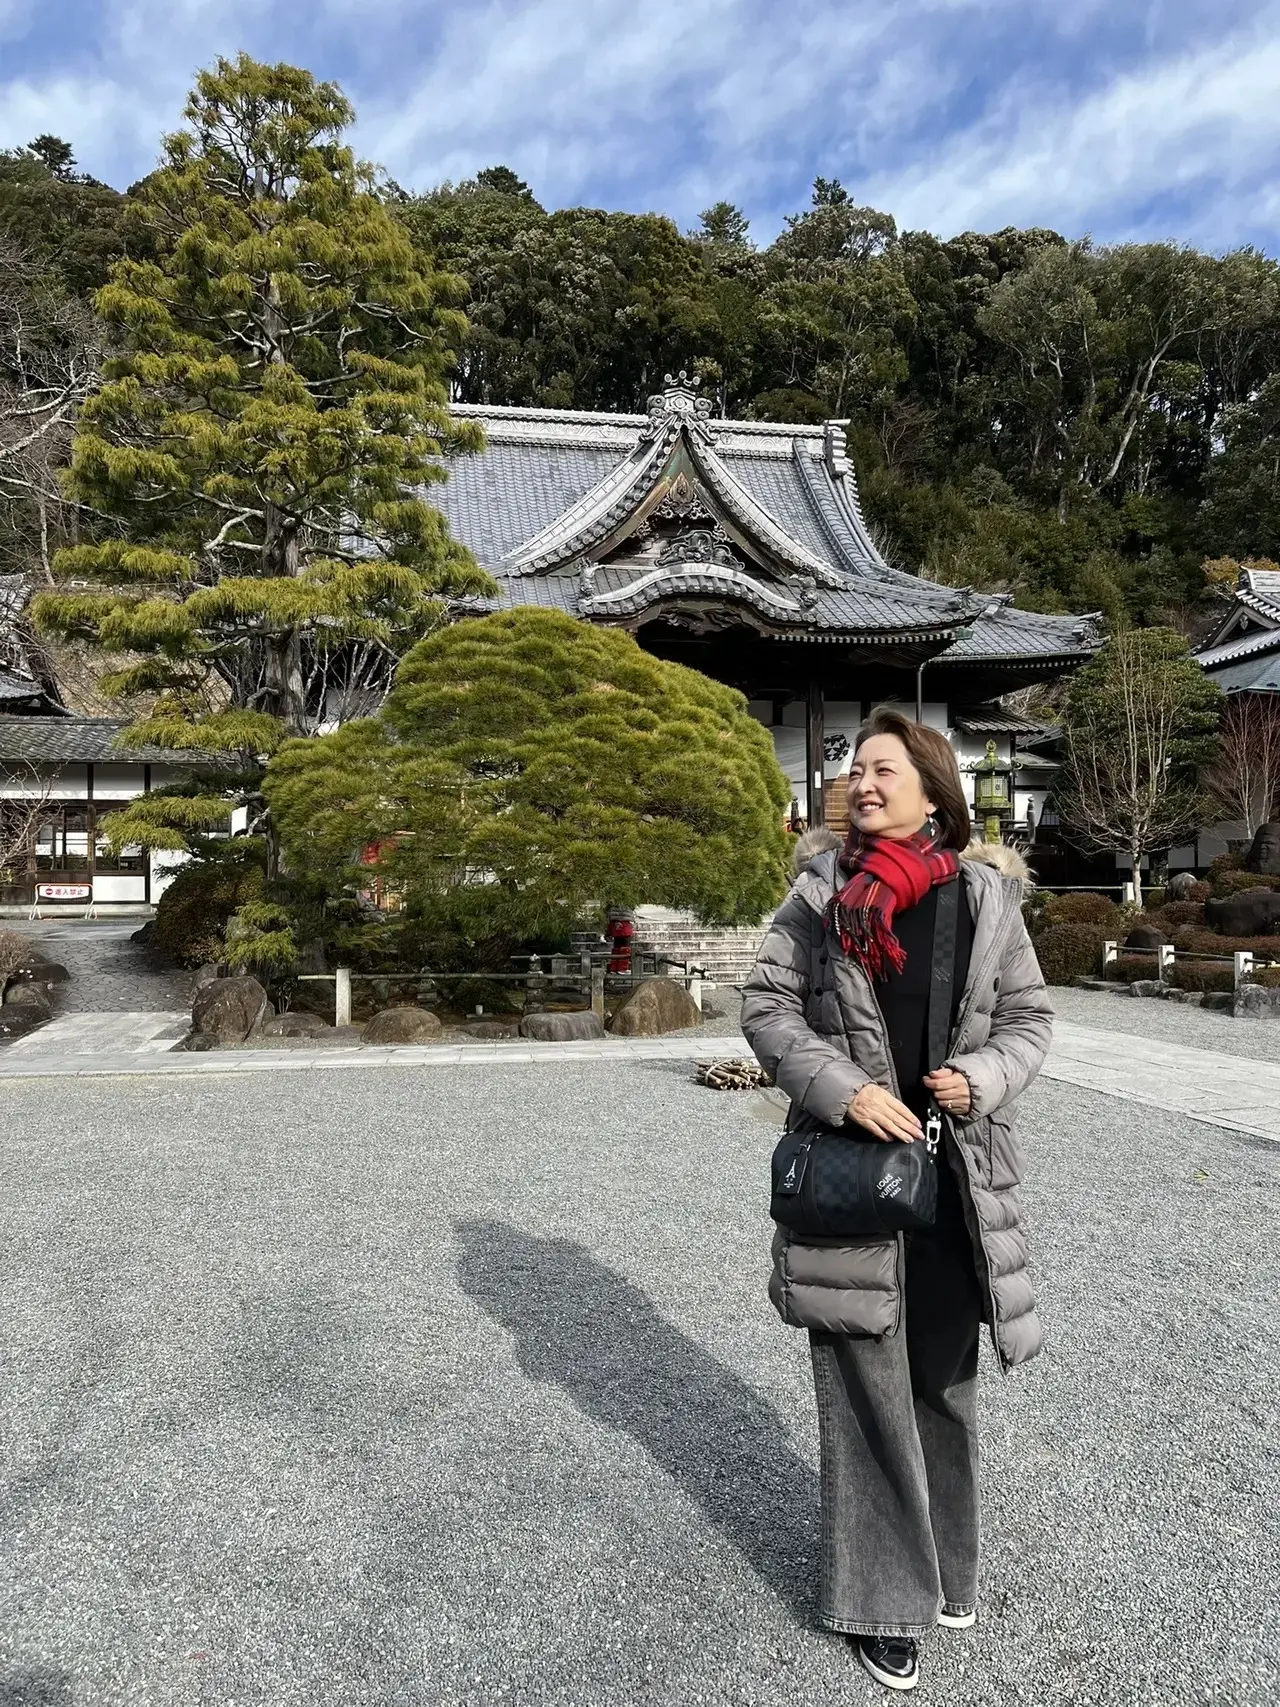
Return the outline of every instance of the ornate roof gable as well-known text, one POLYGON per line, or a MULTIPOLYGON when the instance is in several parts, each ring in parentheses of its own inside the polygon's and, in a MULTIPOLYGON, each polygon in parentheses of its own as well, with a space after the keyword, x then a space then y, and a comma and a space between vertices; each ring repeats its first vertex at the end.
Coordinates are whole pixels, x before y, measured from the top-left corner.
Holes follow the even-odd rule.
MULTIPOLYGON (((843 578, 787 532, 765 510, 716 453, 710 401, 700 397, 684 372, 677 377, 667 376, 666 390, 649 398, 647 421, 634 450, 555 520, 505 558, 502 567, 508 574, 533 575, 563 568, 584 559, 597 561, 652 521, 706 521, 717 525, 729 541, 768 575, 796 576, 809 585, 840 587, 843 578)), ((800 603, 786 600, 799 613, 800 603)), ((720 566, 730 569, 731 557, 720 566)))

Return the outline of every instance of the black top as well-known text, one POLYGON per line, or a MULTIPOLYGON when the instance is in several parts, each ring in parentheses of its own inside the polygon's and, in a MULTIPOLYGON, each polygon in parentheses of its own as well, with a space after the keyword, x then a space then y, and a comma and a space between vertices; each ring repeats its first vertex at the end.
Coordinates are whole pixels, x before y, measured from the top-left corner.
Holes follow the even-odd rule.
MULTIPOLYGON (((926 1063, 929 991, 938 889, 933 886, 920 903, 894 915, 893 929, 907 956, 902 973, 891 970, 886 978, 873 980, 873 988, 886 1022, 893 1061, 904 1102, 922 1119, 926 1117, 928 1094, 921 1081, 930 1064, 926 1063)), ((974 925, 963 887, 956 912, 956 952, 952 991, 951 1030, 955 1026, 969 970, 974 925)), ((959 875, 954 881, 964 883, 959 875)))

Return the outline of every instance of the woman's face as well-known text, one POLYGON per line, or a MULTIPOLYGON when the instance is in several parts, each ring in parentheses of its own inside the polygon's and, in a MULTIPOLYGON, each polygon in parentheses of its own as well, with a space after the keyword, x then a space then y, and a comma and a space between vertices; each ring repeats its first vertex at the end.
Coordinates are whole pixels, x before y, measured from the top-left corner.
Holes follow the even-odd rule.
POLYGON ((926 797, 921 779, 901 740, 894 734, 881 734, 868 738, 855 753, 849 776, 848 799, 851 821, 862 833, 900 840, 920 831, 935 805, 926 797))

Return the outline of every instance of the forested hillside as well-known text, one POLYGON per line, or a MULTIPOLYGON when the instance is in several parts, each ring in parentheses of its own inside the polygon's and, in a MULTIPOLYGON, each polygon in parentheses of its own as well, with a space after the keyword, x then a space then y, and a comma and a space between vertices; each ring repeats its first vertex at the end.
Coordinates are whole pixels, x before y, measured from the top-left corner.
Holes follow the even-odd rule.
MULTIPOLYGON (((436 266, 465 278, 471 329, 453 378, 462 401, 635 411, 668 371, 693 370, 728 416, 799 420, 844 417, 868 512, 887 553, 899 564, 940 580, 1014 592, 1020 604, 1202 629, 1213 593, 1245 559, 1280 558, 1280 276, 1275 261, 1249 250, 1216 257, 1171 243, 1103 247, 1041 229, 952 237, 898 231, 891 213, 859 207, 838 182, 818 179, 810 207, 791 216, 772 243, 758 245, 738 209, 720 202, 688 233, 663 215, 545 208, 507 167, 418 193, 384 181, 382 193, 436 266)), ((67 504, 58 482, 76 409, 102 358, 91 295, 118 254, 145 255, 150 238, 142 205, 78 173, 68 144, 47 136, 0 156, 0 573, 20 566, 39 576, 56 546, 94 529, 96 518, 67 504)))

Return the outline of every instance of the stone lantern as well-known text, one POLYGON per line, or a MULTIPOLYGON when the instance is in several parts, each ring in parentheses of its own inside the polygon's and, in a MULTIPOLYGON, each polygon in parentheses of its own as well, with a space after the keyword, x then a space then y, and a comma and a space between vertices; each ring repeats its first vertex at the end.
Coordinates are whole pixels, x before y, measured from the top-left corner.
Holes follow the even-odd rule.
POLYGON ((1013 817, 1013 767, 1011 763, 998 758, 995 740, 989 739, 986 744, 985 756, 975 768, 974 816, 983 822, 983 839, 988 843, 999 843, 1002 839, 1002 826, 1013 817))

